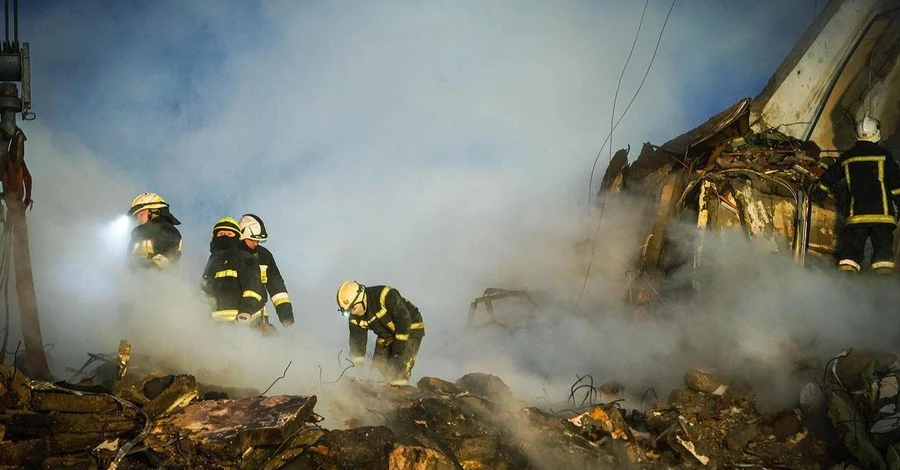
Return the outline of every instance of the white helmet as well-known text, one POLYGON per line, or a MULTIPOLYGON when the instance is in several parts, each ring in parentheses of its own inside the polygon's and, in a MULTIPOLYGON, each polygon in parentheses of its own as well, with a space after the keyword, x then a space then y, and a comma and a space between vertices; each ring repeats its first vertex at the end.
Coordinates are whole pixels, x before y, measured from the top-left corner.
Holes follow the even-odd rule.
POLYGON ((866 115, 857 123, 856 130, 858 140, 876 143, 880 142, 881 138, 880 125, 879 121, 866 115))
POLYGON ((267 234, 264 223, 262 221, 259 217, 253 214, 244 214, 239 221, 240 233, 241 240, 248 239, 263 243, 267 238, 267 234))

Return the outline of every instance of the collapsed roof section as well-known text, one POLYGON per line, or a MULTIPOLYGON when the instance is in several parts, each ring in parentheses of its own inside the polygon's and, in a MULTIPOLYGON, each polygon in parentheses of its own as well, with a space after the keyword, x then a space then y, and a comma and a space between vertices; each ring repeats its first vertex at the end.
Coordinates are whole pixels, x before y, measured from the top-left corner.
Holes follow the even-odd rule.
POLYGON ((833 154, 852 145, 855 140, 855 122, 867 113, 881 121, 885 146, 900 154, 900 38, 900 0, 832 0, 806 32, 758 96, 741 100, 697 127, 659 146, 644 144, 638 159, 628 166, 624 152, 611 161, 601 190, 614 189, 623 182, 615 177, 626 167, 629 181, 651 187, 661 185, 663 168, 680 164, 686 169, 702 168, 713 149, 724 142, 752 131, 759 134, 774 130, 803 142, 810 141, 825 152, 833 154))
POLYGON ((775 73, 761 93, 751 102, 750 121, 755 132, 762 132, 773 128, 800 140, 813 140, 823 149, 847 149, 855 140, 855 123, 867 113, 881 120, 883 135, 889 147, 900 148, 900 86, 898 60, 900 53, 900 0, 831 0, 775 73))

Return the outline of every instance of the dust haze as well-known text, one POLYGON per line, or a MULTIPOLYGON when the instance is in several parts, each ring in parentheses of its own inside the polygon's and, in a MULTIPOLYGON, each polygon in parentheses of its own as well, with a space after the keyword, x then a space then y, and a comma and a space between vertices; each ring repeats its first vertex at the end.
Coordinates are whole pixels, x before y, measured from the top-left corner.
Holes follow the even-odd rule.
MULTIPOLYGON (((757 249, 738 236, 721 239, 721 272, 702 298, 667 297, 664 321, 637 321, 623 302, 646 227, 640 202, 610 199, 597 231, 598 211, 587 206, 588 174, 609 125, 616 84, 642 10, 636 2, 350 2, 338 4, 246 3, 233 9, 211 2, 157 2, 132 11, 118 4, 50 2, 32 10, 24 3, 21 36, 32 43, 37 121, 22 124, 28 136, 26 159, 35 178, 35 207, 29 218, 39 309, 54 373, 63 379, 92 352, 113 352, 121 338, 131 339, 136 350, 218 383, 265 388, 292 361, 291 368, 269 393, 316 393, 341 373, 340 351, 347 352, 347 327, 334 306, 334 291, 344 279, 393 286, 422 309, 427 331, 412 381, 426 375, 453 380, 470 370, 497 374, 527 401, 563 402, 576 373, 625 383, 629 391, 677 386, 686 367, 710 363, 752 378, 773 376, 778 394, 794 393, 787 353, 804 345, 828 356, 847 346, 889 346, 883 318, 896 293, 873 281, 862 290, 831 274, 802 270, 783 257, 759 257, 757 249), (261 215, 293 301, 297 324, 265 340, 248 330, 212 324, 198 288, 212 226, 219 217, 249 212, 261 215), (145 276, 126 269, 123 236, 111 224, 142 191, 160 192, 183 223, 184 255, 179 271, 171 276, 145 276), (463 332, 469 302, 487 287, 526 288, 536 293, 540 311, 517 305, 517 329, 481 328, 473 334, 463 332), (577 312, 575 308, 590 260, 593 267, 577 312)), ((787 18, 813 18, 812 6, 766 1, 750 6, 703 1, 676 5, 647 80, 613 137, 613 147, 665 142, 742 97, 756 94, 807 26, 787 18)), ((616 102, 617 117, 634 92, 651 57, 669 2, 651 1, 639 41, 616 102)), ((692 230, 686 226, 677 240, 688 251, 692 230)))

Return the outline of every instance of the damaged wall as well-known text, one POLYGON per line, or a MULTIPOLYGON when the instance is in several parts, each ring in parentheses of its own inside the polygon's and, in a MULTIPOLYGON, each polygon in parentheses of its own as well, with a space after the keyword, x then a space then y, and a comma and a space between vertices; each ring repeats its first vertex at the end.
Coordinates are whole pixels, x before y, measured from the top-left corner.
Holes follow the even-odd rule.
POLYGON ((774 128, 801 140, 814 140, 823 150, 846 149, 855 141, 855 122, 867 112, 882 120, 885 140, 895 135, 900 124, 900 111, 897 106, 900 89, 895 78, 900 71, 897 61, 900 51, 897 46, 900 35, 900 2, 893 0, 832 0, 773 76, 766 87, 753 101, 751 108, 751 123, 756 132, 774 128))

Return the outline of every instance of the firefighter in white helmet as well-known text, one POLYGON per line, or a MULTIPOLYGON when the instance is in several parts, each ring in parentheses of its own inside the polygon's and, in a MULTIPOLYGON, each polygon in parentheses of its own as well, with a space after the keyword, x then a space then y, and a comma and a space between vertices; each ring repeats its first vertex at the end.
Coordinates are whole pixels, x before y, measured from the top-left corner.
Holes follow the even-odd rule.
POLYGON ((170 212, 168 203, 157 193, 146 192, 135 197, 128 212, 129 216, 134 217, 138 225, 131 232, 130 253, 136 265, 164 270, 179 260, 181 256, 182 244, 182 236, 175 226, 181 224, 170 212))
POLYGON ((826 170, 819 180, 819 189, 830 193, 840 187, 849 193, 841 241, 839 268, 843 271, 854 273, 860 272, 867 239, 871 239, 873 250, 871 267, 877 274, 890 274, 894 271, 893 252, 893 232, 897 223, 894 201, 900 194, 900 167, 890 152, 878 144, 881 140, 880 122, 866 115, 856 124, 857 141, 854 146, 840 155, 839 159, 826 170))
POLYGON ((392 384, 401 385, 407 384, 425 332, 422 316, 418 308, 390 286, 365 286, 355 281, 347 281, 342 283, 337 292, 337 302, 340 312, 348 318, 350 333, 350 359, 357 365, 364 363, 367 343, 367 333, 370 329, 376 334, 377 338, 373 356, 373 365, 381 371, 392 384))
MULTIPOLYGON (((239 221, 241 242, 241 248, 253 254, 257 259, 261 273, 261 279, 267 293, 275 307, 280 322, 285 328, 294 324, 294 317, 292 304, 283 278, 271 252, 260 244, 267 240, 268 235, 263 221, 257 216, 253 214, 244 214, 239 221)), ((266 311, 264 320, 268 323, 268 315, 266 311)))

